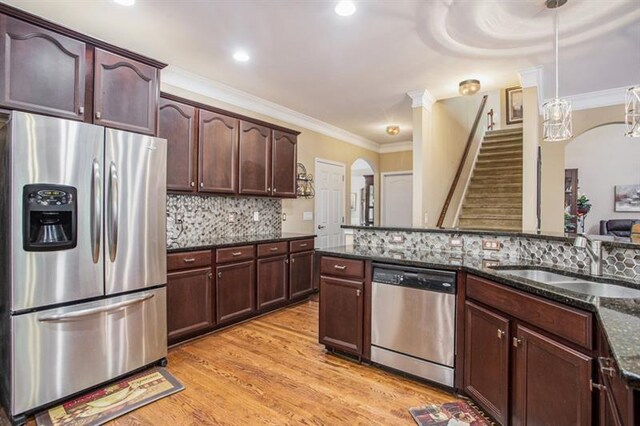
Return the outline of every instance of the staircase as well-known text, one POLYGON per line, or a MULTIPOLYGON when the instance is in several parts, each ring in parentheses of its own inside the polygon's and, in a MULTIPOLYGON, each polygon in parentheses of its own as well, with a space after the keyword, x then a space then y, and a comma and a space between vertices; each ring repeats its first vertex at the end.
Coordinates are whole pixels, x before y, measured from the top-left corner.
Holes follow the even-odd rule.
POLYGON ((462 229, 512 230, 522 230, 522 144, 523 138, 522 129, 486 131, 464 200, 459 218, 458 227, 462 229))

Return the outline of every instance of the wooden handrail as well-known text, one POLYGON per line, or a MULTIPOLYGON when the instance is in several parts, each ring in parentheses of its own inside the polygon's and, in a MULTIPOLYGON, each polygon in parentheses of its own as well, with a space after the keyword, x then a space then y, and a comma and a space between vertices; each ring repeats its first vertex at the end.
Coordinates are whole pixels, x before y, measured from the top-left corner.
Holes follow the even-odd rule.
POLYGON ((484 109, 487 101, 488 95, 484 95, 481 102, 476 116, 467 141, 462 157, 453 181, 450 188, 437 223, 437 227, 441 228, 443 224, 449 207, 457 186, 461 175, 473 141, 480 121, 483 115, 484 109))

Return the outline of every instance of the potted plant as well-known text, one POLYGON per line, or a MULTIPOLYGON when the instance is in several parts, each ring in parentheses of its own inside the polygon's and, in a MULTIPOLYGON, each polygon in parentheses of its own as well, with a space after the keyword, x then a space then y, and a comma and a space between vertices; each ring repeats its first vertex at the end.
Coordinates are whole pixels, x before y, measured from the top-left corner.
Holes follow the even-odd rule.
POLYGON ((592 204, 588 201, 590 200, 586 197, 587 196, 583 194, 578 197, 577 202, 577 212, 578 216, 586 216, 589 212, 592 206, 592 204))

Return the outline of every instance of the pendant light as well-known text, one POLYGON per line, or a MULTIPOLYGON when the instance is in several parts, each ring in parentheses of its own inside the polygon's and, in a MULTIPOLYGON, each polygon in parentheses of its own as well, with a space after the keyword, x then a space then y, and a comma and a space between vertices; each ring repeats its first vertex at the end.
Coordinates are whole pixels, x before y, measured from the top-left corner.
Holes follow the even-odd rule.
POLYGON ((627 132, 626 131, 625 136, 632 137, 640 137, 640 85, 638 85, 628 89, 626 94, 625 111, 625 120, 627 132))
POLYGON ((555 9, 555 92, 555 98, 543 104, 543 140, 547 142, 556 142, 568 140, 572 137, 572 114, 570 102, 564 99, 560 99, 558 93, 559 79, 558 75, 559 27, 559 21, 558 8, 567 2, 567 0, 546 0, 546 7, 555 9))

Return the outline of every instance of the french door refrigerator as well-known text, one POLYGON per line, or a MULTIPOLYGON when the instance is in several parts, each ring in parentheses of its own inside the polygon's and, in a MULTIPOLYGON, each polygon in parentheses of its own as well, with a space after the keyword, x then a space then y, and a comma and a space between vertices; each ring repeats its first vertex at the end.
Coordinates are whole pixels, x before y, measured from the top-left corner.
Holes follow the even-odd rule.
POLYGON ((166 358, 167 350, 166 308, 166 140, 83 123, 12 111, 1 121, 0 140, 2 167, 0 182, 3 191, 0 203, 0 257, 2 262, 1 303, 2 323, 0 350, 3 401, 14 421, 35 409, 166 358))

